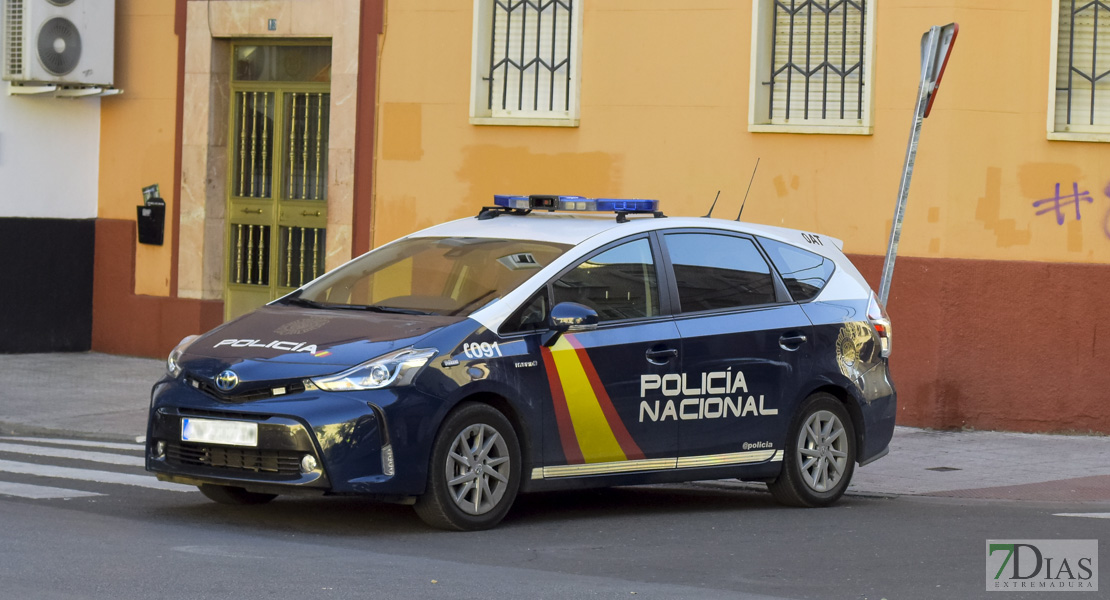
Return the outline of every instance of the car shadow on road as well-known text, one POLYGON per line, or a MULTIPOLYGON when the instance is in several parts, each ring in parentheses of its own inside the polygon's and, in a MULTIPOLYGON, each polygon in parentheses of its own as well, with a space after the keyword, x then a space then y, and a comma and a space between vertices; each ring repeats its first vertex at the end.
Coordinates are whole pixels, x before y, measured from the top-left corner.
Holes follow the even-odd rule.
MULTIPOLYGON (((613 520, 650 519, 671 515, 697 515, 711 513, 739 514, 750 511, 783 510, 762 487, 712 482, 623 487, 525 494, 519 497, 498 529, 581 525, 613 520)), ((250 506, 228 506, 214 503, 198 495, 190 495, 190 501, 171 507, 154 508, 161 520, 191 525, 223 527, 271 532, 302 532, 335 536, 402 536, 437 532, 421 522, 410 506, 384 503, 357 497, 314 497, 294 496, 280 497, 269 504, 250 506)))

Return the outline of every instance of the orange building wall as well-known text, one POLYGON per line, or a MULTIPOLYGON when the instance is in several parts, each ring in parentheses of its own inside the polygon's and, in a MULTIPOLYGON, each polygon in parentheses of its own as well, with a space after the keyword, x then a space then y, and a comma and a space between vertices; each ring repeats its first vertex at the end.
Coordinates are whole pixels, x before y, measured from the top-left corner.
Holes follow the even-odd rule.
POLYGON ((668 215, 702 215, 720 188, 719 215, 736 214, 757 157, 761 161, 744 215, 747 220, 817 231, 845 239, 847 251, 868 254, 884 253, 910 127, 918 76, 920 36, 930 25, 958 21, 962 28, 936 105, 923 130, 900 251, 901 256, 1110 263, 1110 242, 1102 225, 1110 202, 1102 192, 1110 180, 1110 145, 1046 140, 1051 4, 1043 0, 879 2, 877 10, 873 136, 748 133, 747 128, 751 15, 750 2, 695 0, 678 4, 662 0, 585 0, 580 128, 475 126, 468 123, 472 2, 444 0, 414 0, 389 4, 381 74, 379 150, 374 245, 437 222, 472 214, 495 193, 552 193, 660 198, 668 215), (1085 220, 1058 226, 1050 215, 1035 217, 1031 202, 1053 195, 1056 182, 1069 189, 1074 181, 1096 198, 1085 220))
POLYGON ((136 206, 143 203, 141 189, 149 184, 159 183, 162 197, 167 202, 165 239, 162 246, 137 244, 134 257, 135 266, 134 293, 143 295, 170 296, 171 257, 174 238, 173 232, 175 127, 177 86, 178 38, 174 34, 174 0, 116 0, 116 87, 125 90, 122 95, 105 98, 101 103, 100 175, 98 218, 136 221, 136 206))
POLYGON ((388 3, 380 72, 379 123, 372 239, 375 246, 429 225, 474 214, 497 193, 544 193, 659 198, 667 215, 702 215, 721 189, 715 216, 735 217, 757 159, 760 165, 744 213, 745 220, 820 232, 843 239, 846 250, 877 289, 903 164, 919 77, 920 36, 931 26, 957 21, 961 30, 936 103, 923 128, 888 309, 895 323, 892 368, 899 391, 899 423, 919 426, 1110 432, 1110 413, 1102 399, 1110 385, 1109 303, 1103 301, 1110 270, 1110 149, 1107 143, 1047 141, 1052 5, 1048 0, 882 0, 877 3, 873 135, 814 135, 747 132, 752 3, 733 0, 579 0, 583 11, 580 127, 474 126, 468 122, 473 1, 409 0, 388 3), (1059 226, 1051 213, 1037 216, 1032 202, 1052 196, 1058 183, 1066 194, 1075 183, 1093 199, 1059 226))

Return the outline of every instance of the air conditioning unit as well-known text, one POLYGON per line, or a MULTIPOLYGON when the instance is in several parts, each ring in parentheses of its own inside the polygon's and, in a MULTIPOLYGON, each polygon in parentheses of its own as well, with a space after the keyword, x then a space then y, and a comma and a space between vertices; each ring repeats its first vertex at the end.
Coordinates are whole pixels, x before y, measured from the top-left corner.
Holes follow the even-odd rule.
POLYGON ((114 78, 114 50, 115 0, 2 0, 4 29, 3 79, 18 84, 40 84, 48 86, 93 86, 111 88, 114 78))

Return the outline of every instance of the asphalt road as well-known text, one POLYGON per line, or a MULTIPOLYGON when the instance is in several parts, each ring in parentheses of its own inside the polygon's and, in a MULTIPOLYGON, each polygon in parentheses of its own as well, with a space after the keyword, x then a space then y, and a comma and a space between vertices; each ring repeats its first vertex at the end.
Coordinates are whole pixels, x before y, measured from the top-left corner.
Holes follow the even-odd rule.
POLYGON ((265 506, 231 507, 214 504, 190 488, 161 484, 141 471, 139 446, 75 446, 78 442, 0 439, 0 598, 38 599, 257 598, 661 598, 998 598, 984 590, 984 543, 987 538, 1082 539, 1110 537, 1110 520, 1053 516, 1065 512, 1091 512, 1092 505, 902 497, 847 497, 835 507, 809 510, 780 508, 761 490, 717 482, 524 496, 497 530, 472 533, 448 533, 428 529, 408 506, 374 504, 357 498, 281 498, 265 506))

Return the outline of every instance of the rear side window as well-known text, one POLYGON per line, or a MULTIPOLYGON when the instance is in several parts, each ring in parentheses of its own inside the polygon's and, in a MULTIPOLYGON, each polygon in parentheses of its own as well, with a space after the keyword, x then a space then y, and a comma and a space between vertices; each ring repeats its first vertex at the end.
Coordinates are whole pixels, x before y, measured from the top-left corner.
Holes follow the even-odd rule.
POLYGON ((759 237, 761 243, 781 276, 786 287, 795 301, 805 301, 816 297, 828 282, 834 270, 834 263, 829 259, 803 249, 787 244, 759 237))
POLYGON ((769 266, 753 242, 748 239, 725 235, 694 233, 673 233, 664 235, 676 278, 681 312, 715 310, 771 303, 776 301, 774 285, 769 266))

